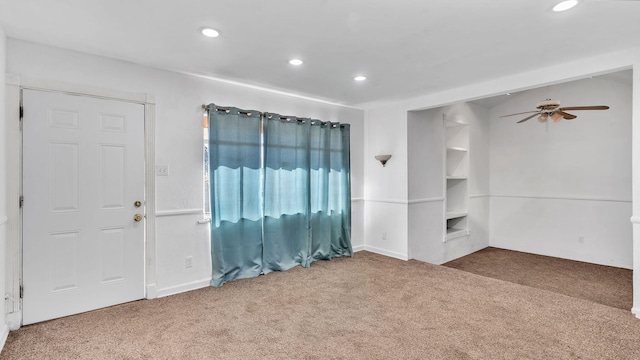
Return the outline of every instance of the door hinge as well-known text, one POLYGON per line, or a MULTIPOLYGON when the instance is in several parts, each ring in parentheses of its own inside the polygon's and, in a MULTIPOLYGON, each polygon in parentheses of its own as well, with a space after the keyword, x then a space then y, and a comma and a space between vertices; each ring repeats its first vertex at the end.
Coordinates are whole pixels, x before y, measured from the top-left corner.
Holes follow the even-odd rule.
POLYGON ((23 208, 24 202, 24 196, 20 196, 19 201, 19 207, 22 208, 23 208))
POLYGON ((24 296, 24 287, 21 285, 19 289, 20 295, 18 296, 22 299, 24 296))

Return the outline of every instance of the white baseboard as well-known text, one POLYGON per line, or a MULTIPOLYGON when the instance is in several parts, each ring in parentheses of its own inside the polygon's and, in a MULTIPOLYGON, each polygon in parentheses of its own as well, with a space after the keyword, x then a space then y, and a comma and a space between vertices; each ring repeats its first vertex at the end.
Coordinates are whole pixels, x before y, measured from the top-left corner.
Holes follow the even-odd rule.
POLYGON ((2 324, 2 329, 0 335, 0 353, 4 347, 5 344, 8 337, 9 332, 9 328, 8 325, 4 324, 2 324))
POLYGON ((198 289, 203 288, 211 286, 210 285, 211 278, 207 278, 183 284, 163 289, 159 289, 157 292, 157 297, 163 297, 173 295, 180 293, 198 289))
POLYGON ((354 253, 357 252, 365 250, 365 246, 363 245, 359 245, 357 246, 353 246, 352 249, 354 253))
POLYGON ((404 254, 391 251, 388 250, 375 247, 366 245, 364 245, 364 250, 368 251, 382 255, 398 259, 407 261, 409 259, 407 254, 404 254))
POLYGON ((20 328, 21 326, 21 322, 22 316, 21 311, 17 311, 17 312, 10 313, 6 315, 6 323, 10 331, 11 330, 16 330, 20 328))
POLYGON ((146 294, 145 298, 148 299, 154 299, 158 297, 158 293, 156 284, 154 283, 146 286, 146 294))

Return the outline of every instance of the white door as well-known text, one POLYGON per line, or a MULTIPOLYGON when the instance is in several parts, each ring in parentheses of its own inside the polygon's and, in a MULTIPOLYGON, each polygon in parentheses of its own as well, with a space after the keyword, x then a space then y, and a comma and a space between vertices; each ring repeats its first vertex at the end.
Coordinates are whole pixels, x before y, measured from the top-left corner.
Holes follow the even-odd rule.
POLYGON ((23 218, 23 324, 34 323, 144 298, 144 217, 136 221, 135 214, 144 215, 144 106, 140 104, 32 90, 23 90, 23 193, 24 197, 23 218))

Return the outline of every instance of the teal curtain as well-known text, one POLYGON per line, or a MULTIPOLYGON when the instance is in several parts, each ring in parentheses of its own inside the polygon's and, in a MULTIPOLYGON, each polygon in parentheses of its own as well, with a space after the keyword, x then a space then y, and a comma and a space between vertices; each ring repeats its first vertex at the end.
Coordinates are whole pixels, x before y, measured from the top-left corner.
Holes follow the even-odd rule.
POLYGON ((309 128, 310 120, 285 117, 275 114, 265 114, 266 121, 265 134, 264 218, 264 273, 276 270, 283 271, 297 265, 308 266, 310 237, 311 237, 309 218, 310 214, 309 137, 309 128))
POLYGON ((308 267, 313 261, 342 256, 352 256, 351 238, 351 217, 349 125, 268 113, 263 115, 255 111, 242 111, 235 108, 222 108, 209 104, 210 157, 211 241, 213 271, 211 285, 217 287, 230 280, 253 277, 275 271, 283 271, 298 265, 308 267))
POLYGON ((313 120, 310 129, 311 201, 311 247, 310 251, 311 261, 336 257, 352 255, 351 238, 351 204, 350 181, 350 126, 346 124, 330 123, 313 120))
POLYGON ((227 281, 258 276, 262 270, 262 194, 261 168, 261 114, 256 111, 241 111, 236 108, 221 108, 211 104, 209 112, 209 155, 210 183, 212 276, 211 285, 218 287, 227 281))

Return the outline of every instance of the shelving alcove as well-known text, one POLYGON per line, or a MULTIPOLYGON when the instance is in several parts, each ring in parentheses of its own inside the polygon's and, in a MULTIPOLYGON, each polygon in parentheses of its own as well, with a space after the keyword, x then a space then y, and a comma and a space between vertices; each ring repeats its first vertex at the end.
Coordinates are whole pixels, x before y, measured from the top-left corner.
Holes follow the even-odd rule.
POLYGON ((446 231, 443 242, 469 235, 468 222, 468 183, 469 161, 469 125, 462 120, 458 119, 450 119, 443 115, 444 126, 445 130, 445 173, 446 179, 445 184, 445 225, 446 231))

